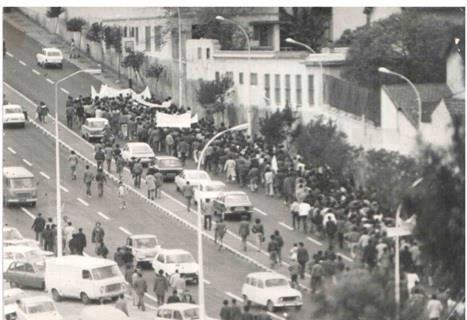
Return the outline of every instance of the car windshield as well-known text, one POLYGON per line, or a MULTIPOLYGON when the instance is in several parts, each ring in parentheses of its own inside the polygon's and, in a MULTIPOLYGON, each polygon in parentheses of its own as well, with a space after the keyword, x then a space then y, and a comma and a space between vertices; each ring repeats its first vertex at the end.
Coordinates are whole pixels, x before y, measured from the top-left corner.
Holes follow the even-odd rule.
POLYGON ((212 191, 223 191, 225 190, 225 186, 223 185, 208 185, 207 187, 206 185, 205 191, 211 192, 212 191))
POLYGON ((163 167, 182 167, 182 164, 180 160, 176 159, 165 159, 160 161, 160 165, 163 167))
POLYGON ((11 229, 5 230, 4 228, 3 233, 4 240, 22 240, 23 238, 23 237, 17 229, 11 229))
POLYGON ((206 172, 200 171, 193 171, 189 172, 186 172, 186 175, 188 179, 201 180, 208 180, 210 179, 208 174, 206 172))
POLYGON ((149 146, 145 145, 138 145, 136 146, 132 146, 131 151, 134 154, 140 154, 151 153, 151 148, 149 146))
POLYGON ((112 266, 107 266, 93 269, 92 272, 92 276, 94 280, 100 280, 115 277, 120 275, 120 271, 116 265, 110 265, 112 266))
POLYGON ((54 305, 52 302, 44 301, 46 302, 42 302, 32 303, 27 306, 27 312, 28 314, 32 314, 48 312, 52 312, 56 310, 54 305))
POLYGON ((136 248, 154 248, 157 246, 157 242, 156 238, 143 238, 139 239, 135 239, 134 243, 136 248))
POLYGON ((22 113, 22 109, 18 107, 16 108, 5 108, 4 110, 6 114, 9 114, 22 113))
POLYGON ((49 51, 47 55, 53 57, 57 57, 61 56, 60 52, 54 51, 49 51))
POLYGON ((104 126, 105 126, 107 122, 105 121, 101 121, 97 120, 99 121, 90 121, 88 124, 89 127, 92 128, 104 128, 104 126))
POLYGON ((167 263, 190 263, 195 261, 191 255, 192 254, 185 253, 183 254, 169 255, 167 258, 167 263))
POLYGON ((199 309, 197 308, 192 308, 184 311, 184 319, 187 320, 194 320, 199 319, 199 309))
POLYGON ((33 178, 14 178, 16 179, 11 179, 11 185, 15 188, 30 188, 34 187, 34 185, 33 178))
POLYGON ((269 279, 265 281, 265 286, 268 287, 278 287, 287 286, 289 285, 287 280, 285 279, 280 278, 276 279, 269 279))
POLYGON ((247 195, 239 194, 237 195, 228 195, 226 198, 226 203, 234 205, 240 204, 241 205, 249 205, 250 203, 249 199, 247 195))

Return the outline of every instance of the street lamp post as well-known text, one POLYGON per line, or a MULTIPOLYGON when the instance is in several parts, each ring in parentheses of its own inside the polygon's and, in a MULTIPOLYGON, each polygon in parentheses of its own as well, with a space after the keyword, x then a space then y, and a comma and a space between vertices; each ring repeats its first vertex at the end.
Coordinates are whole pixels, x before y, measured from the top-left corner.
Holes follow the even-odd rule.
POLYGON ((247 122, 249 125, 247 130, 249 136, 252 137, 252 126, 251 111, 252 113, 251 106, 251 69, 251 45, 249 36, 246 30, 238 23, 232 20, 226 18, 222 16, 216 16, 216 19, 220 21, 224 21, 235 25, 241 30, 245 37, 247 42, 248 55, 247 58, 247 67, 248 77, 246 82, 247 86, 247 101, 248 105, 246 109, 247 117, 247 122))
POLYGON ((101 69, 82 69, 84 70, 79 70, 55 82, 55 95, 54 99, 55 109, 55 151, 56 173, 56 208, 57 230, 57 256, 61 257, 63 252, 62 243, 62 224, 61 199, 60 176, 60 170, 59 147, 59 124, 58 111, 58 91, 59 85, 63 82, 76 75, 82 73, 97 74, 102 72, 101 69))
POLYGON ((179 78, 179 104, 180 108, 183 104, 183 100, 182 102, 183 96, 183 75, 182 54, 182 39, 181 22, 181 18, 180 9, 181 8, 177 7, 178 23, 178 52, 179 60, 178 58, 179 78))
MULTIPOLYGON (((197 239, 198 259, 199 269, 198 280, 199 310, 200 316, 199 320, 206 320, 205 303, 204 275, 203 247, 202 246, 202 219, 203 217, 201 213, 201 202, 198 198, 197 209, 198 218, 197 229, 197 239)), ((220 132, 213 136, 206 144, 202 150, 198 159, 197 170, 200 170, 202 161, 203 162, 205 153, 209 145, 219 137, 227 132, 244 130, 249 129, 250 123, 245 123, 220 132)))

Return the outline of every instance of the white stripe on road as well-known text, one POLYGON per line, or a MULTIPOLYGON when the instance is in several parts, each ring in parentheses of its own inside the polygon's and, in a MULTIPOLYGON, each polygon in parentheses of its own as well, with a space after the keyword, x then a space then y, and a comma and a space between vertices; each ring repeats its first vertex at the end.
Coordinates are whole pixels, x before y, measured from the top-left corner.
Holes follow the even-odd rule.
POLYGON ((35 69, 32 69, 33 73, 35 73, 37 75, 41 75, 40 72, 35 69))
POLYGON ((9 57, 14 58, 14 55, 12 53, 8 52, 5 53, 9 56, 9 57))
POLYGON ((156 302, 157 303, 158 302, 156 297, 153 296, 147 293, 145 293, 145 296, 151 300, 156 302))
POLYGON ((27 164, 27 165, 31 167, 32 165, 33 164, 26 159, 24 158, 23 157, 22 161, 27 164))
POLYGON ((50 177, 46 174, 44 172, 40 171, 40 174, 47 179, 50 180, 50 177))
POLYGON ((60 88, 61 91, 68 95, 69 94, 71 93, 67 90, 63 88, 60 88))
POLYGON ((243 301, 243 298, 240 297, 230 292, 226 291, 224 293, 228 296, 232 298, 237 299, 239 301, 243 301))
POLYGON ((89 206, 89 204, 85 201, 82 199, 78 197, 77 200, 81 203, 86 206, 89 206))
POLYGON ((280 225, 285 228, 291 231, 294 230, 292 227, 283 222, 279 222, 279 226, 280 225))
POLYGON ((254 210, 261 214, 265 216, 267 216, 269 215, 265 212, 255 207, 254 210))
POLYGON ((126 234, 129 235, 131 235, 131 232, 130 232, 126 229, 123 227, 119 226, 119 230, 120 230, 126 234))
POLYGON ((285 320, 286 318, 279 316, 271 312, 267 312, 267 314, 274 318, 282 320, 285 320))
POLYGON ((27 214, 27 215, 33 219, 35 219, 35 216, 33 214, 23 207, 21 207, 21 210, 27 214))
POLYGON ((19 63, 24 66, 26 66, 26 63, 21 60, 19 60, 19 63))
POLYGON ((7 148, 11 153, 16 154, 16 151, 10 147, 7 148))
POLYGON ((310 237, 307 237, 308 240, 320 246, 322 246, 322 243, 317 240, 314 239, 310 237))
POLYGON ((350 262, 351 262, 355 261, 351 258, 343 254, 339 253, 336 254, 339 256, 340 256, 344 259, 350 262))
POLYGON ((97 214, 106 220, 110 220, 110 218, 106 215, 103 213, 99 211, 97 211, 97 214))
POLYGON ((68 193, 70 191, 68 189, 63 186, 60 186, 60 187, 64 192, 68 193))
POLYGON ((50 80, 52 79, 46 78, 46 81, 52 84, 54 84, 54 81, 50 80))
POLYGON ((206 284, 210 285, 212 283, 208 280, 206 279, 205 278, 203 282, 206 284))

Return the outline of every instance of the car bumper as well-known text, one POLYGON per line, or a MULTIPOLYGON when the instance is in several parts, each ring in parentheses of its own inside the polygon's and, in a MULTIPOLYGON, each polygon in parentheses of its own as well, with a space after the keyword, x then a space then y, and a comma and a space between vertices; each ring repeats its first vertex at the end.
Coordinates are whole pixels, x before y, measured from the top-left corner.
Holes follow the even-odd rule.
POLYGON ((279 302, 274 305, 277 307, 296 307, 304 305, 302 301, 285 301, 283 302, 279 302))
POLYGON ((225 217, 234 217, 239 218, 245 216, 252 216, 253 213, 250 211, 239 211, 229 212, 231 211, 223 213, 224 218, 225 217))
POLYGON ((183 170, 178 170, 174 171, 170 170, 160 170, 160 171, 164 177, 165 178, 173 179, 183 170))
POLYGON ((4 119, 3 122, 4 125, 13 124, 23 124, 25 123, 25 119, 4 119))
POLYGON ((194 273, 182 273, 180 276, 187 281, 198 281, 198 275, 194 273))
POLYGON ((25 203, 36 202, 37 200, 37 198, 32 198, 16 199, 12 199, 10 198, 5 202, 10 203, 25 203))

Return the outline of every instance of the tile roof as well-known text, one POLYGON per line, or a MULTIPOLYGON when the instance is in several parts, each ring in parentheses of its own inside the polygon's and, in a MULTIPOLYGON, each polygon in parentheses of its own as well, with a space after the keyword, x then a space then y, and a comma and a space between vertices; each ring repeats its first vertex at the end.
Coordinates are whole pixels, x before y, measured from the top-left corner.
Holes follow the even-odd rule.
MULTIPOLYGON (((415 93, 411 87, 407 84, 396 84, 392 85, 384 85, 382 88, 387 94, 396 107, 403 112, 414 127, 418 128, 418 105, 415 93)), ((431 118, 431 115, 442 98, 450 96, 452 93, 448 86, 443 83, 427 83, 425 84, 417 84, 415 85, 420 95, 422 102, 422 120, 431 118)))

